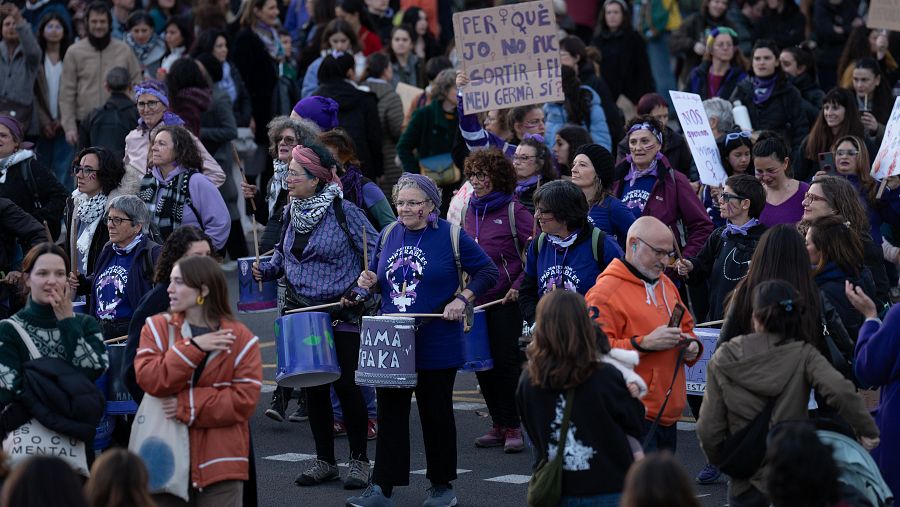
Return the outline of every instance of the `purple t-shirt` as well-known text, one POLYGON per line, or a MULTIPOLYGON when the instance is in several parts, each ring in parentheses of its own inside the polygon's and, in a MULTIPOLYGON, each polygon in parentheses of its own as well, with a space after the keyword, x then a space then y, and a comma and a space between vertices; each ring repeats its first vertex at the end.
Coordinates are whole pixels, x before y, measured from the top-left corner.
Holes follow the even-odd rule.
POLYGON ((803 213, 802 201, 810 185, 805 182, 800 182, 797 190, 792 196, 782 203, 778 205, 766 204, 759 218, 760 222, 768 227, 770 227, 780 224, 796 224, 801 220, 803 213))

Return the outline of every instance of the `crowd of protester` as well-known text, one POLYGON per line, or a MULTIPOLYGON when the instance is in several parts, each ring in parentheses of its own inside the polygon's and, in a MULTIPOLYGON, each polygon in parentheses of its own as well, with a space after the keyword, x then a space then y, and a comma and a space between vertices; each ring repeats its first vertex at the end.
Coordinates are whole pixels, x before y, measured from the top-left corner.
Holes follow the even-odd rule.
POLYGON ((475 493, 455 490, 458 438, 451 401, 457 370, 465 363, 463 323, 472 306, 495 303, 484 311, 493 368, 477 374, 491 424, 473 445, 517 454, 532 445, 536 470, 562 453, 561 505, 697 506, 690 479, 676 457, 679 421, 691 412, 706 463, 693 481, 704 486, 727 480, 730 506, 872 505, 873 490, 900 491, 897 312, 900 253, 900 174, 875 180, 871 167, 882 146, 900 88, 900 34, 871 26, 870 2, 821 0, 556 0, 562 101, 471 114, 461 100, 470 81, 455 50, 452 12, 506 3, 474 0, 192 0, 19 0, 0 3, 0 345, 0 425, 6 437, 26 425, 70 437, 86 450, 83 463, 43 457, 5 462, 1 505, 256 505, 256 478, 249 423, 259 399, 263 377, 258 338, 234 316, 226 281, 248 250, 251 227, 266 258, 251 265, 254 280, 279 284, 281 312, 334 303, 331 314, 340 378, 305 389, 276 388, 265 415, 277 421, 310 422, 316 458, 294 481, 303 488, 342 478, 333 438, 347 434, 350 452, 344 488, 362 490, 347 506, 391 507, 395 488, 409 485, 411 399, 417 400, 430 484, 424 506, 451 506, 475 493), (415 331, 417 386, 375 389, 355 384, 362 314, 441 314, 420 322, 415 331), (105 413, 99 395, 108 381, 148 417, 183 423, 190 448, 187 499, 149 486, 145 462, 126 448, 137 433, 135 413, 105 413), (702 180, 669 98, 672 89, 695 93, 702 99, 727 177, 719 186, 702 180), (855 446, 871 451, 871 467, 850 470, 841 458, 855 446), (705 393, 688 388, 684 368, 705 361, 705 393), (695 333, 701 326, 720 330, 714 354, 695 333), (79 410, 45 393, 48 385, 83 402, 79 410), (861 492, 846 476, 866 473, 875 487, 861 492), (114 428, 101 445, 102 424, 114 428))

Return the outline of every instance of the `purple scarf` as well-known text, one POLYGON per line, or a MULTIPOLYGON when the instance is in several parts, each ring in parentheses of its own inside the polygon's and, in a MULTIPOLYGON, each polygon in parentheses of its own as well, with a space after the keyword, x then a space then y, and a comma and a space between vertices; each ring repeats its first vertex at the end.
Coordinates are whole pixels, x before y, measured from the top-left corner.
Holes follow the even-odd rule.
POLYGON ((517 181, 515 189, 515 194, 518 198, 526 191, 531 188, 537 185, 540 179, 540 175, 536 174, 522 181, 517 181))
POLYGON ((504 193, 497 191, 493 191, 480 198, 474 194, 470 199, 470 205, 475 209, 477 213, 483 214, 507 206, 512 201, 513 195, 504 193))
POLYGON ((345 198, 353 203, 365 211, 366 207, 363 201, 362 180, 363 176, 357 167, 348 164, 345 170, 345 174, 340 178, 344 193, 345 198))
POLYGON ((631 154, 626 155, 626 160, 630 165, 630 169, 625 179, 629 181, 630 186, 634 186, 636 180, 642 177, 650 175, 654 176, 658 176, 658 170, 657 172, 658 163, 663 157, 662 152, 658 151, 648 168, 641 170, 635 165, 631 154))
POLYGON ((738 235, 747 236, 749 229, 759 224, 759 220, 755 218, 751 218, 748 222, 740 226, 735 225, 730 222, 727 223, 725 229, 722 231, 721 236, 726 239, 728 235, 738 235))
POLYGON ((751 83, 753 87, 753 100, 754 104, 759 105, 769 100, 774 90, 777 78, 777 75, 774 75, 769 78, 760 78, 755 76, 751 77, 751 83))

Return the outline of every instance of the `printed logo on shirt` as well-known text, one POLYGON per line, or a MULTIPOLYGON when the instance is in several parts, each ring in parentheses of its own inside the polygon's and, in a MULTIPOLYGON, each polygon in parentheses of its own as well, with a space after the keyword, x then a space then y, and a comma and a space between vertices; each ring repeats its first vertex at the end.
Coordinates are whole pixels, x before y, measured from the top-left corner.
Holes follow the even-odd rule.
POLYGON ((386 277, 392 288, 390 295, 393 304, 403 313, 414 304, 417 296, 416 291, 423 278, 424 270, 427 263, 424 252, 420 248, 412 246, 403 246, 388 257, 387 264, 386 277))
POLYGON ((123 300, 128 280, 128 273, 126 268, 116 265, 112 265, 102 272, 98 279, 96 291, 97 307, 97 318, 104 320, 114 320, 116 316, 116 310, 123 300))
MULTIPOLYGON (((582 443, 578 438, 578 429, 573 418, 571 418, 564 450, 563 463, 563 469, 567 471, 581 471, 590 470, 590 460, 597 453, 593 448, 582 443)), ((564 395, 559 395, 555 409, 555 417, 551 425, 551 433, 547 449, 548 461, 554 459, 557 453, 564 410, 565 400, 564 395)))
POLYGON ((544 293, 549 292, 557 288, 560 288, 574 292, 577 292, 577 286, 581 282, 575 270, 570 266, 553 265, 544 270, 539 279, 539 283, 544 293))
POLYGON ((630 190, 622 197, 622 201, 628 209, 639 208, 642 212, 650 196, 650 191, 640 189, 638 187, 630 190))

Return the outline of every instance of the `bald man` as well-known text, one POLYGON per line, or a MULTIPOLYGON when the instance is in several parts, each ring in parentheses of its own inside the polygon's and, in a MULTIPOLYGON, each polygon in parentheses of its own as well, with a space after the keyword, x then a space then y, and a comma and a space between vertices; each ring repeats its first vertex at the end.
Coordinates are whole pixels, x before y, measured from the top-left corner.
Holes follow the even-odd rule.
POLYGON ((612 347, 639 351, 640 360, 636 370, 650 388, 643 400, 646 411, 644 439, 654 429, 646 450, 668 449, 674 453, 676 449, 676 423, 682 414, 686 401, 685 374, 678 357, 683 353, 683 364, 694 365, 701 352, 700 342, 694 340, 692 316, 685 310, 679 325, 668 327, 676 305, 684 306, 675 285, 663 272, 674 255, 674 236, 664 223, 654 217, 646 216, 637 219, 627 232, 625 260, 616 259, 598 276, 596 284, 586 294, 587 306, 596 308, 599 312, 596 320, 604 330, 612 347), (657 427, 653 429, 653 423, 662 410, 657 427), (670 400, 664 402, 671 383, 670 400))

